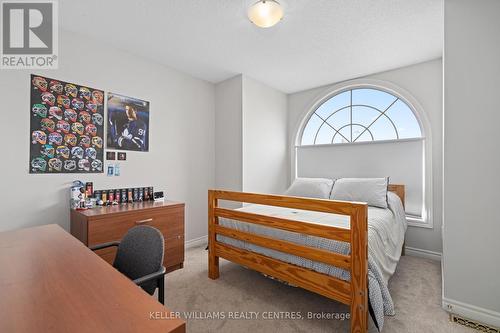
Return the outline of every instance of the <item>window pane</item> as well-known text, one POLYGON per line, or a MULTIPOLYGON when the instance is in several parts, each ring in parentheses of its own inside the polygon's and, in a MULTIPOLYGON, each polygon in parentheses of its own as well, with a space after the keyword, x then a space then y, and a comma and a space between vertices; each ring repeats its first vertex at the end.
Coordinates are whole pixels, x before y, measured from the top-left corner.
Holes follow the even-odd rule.
POLYGON ((330 143, 336 144, 340 143, 344 143, 347 142, 341 135, 337 134, 338 135, 335 135, 332 142, 330 143))
POLYGON ((391 118, 397 127, 400 138, 416 138, 422 136, 421 130, 417 119, 412 111, 407 104, 400 100, 399 100, 388 110, 386 114, 391 118))
POLYGON ((377 117, 381 115, 382 114, 378 111, 373 109, 373 108, 357 106, 353 106, 352 110, 353 118, 352 122, 355 124, 360 124, 365 126, 369 126, 377 117))
POLYGON ((388 119, 387 117, 383 116, 382 116, 371 126, 369 128, 374 137, 374 140, 392 140, 397 139, 397 136, 394 128, 392 124, 388 119))
POLYGON ((350 91, 347 91, 334 96, 322 104, 315 112, 317 114, 322 118, 325 119, 329 116, 334 112, 342 108, 342 107, 346 107, 350 105, 350 91))
POLYGON ((337 130, 346 125, 350 124, 350 108, 346 108, 336 112, 327 119, 327 122, 331 125, 337 130))
POLYGON ((350 125, 343 127, 339 130, 339 133, 341 134, 336 134, 334 138, 333 143, 346 143, 350 142, 350 125))
POLYGON ((310 145, 314 144, 314 140, 316 133, 323 122, 319 117, 314 114, 310 117, 310 118, 304 129, 301 140, 301 145, 310 145))
POLYGON ((380 110, 380 111, 384 111, 390 104, 396 100, 396 97, 388 93, 379 90, 373 89, 353 89, 353 105, 369 105, 374 107, 380 110))
POLYGON ((303 145, 337 143, 360 142, 383 140, 394 140, 400 138, 414 138, 422 136, 420 125, 415 115, 407 104, 399 98, 381 90, 366 88, 360 88, 343 92, 325 101, 316 111, 305 126, 301 140, 303 145))
POLYGON ((360 142, 373 141, 373 139, 370 130, 369 130, 362 126, 357 125, 353 125, 353 140, 357 138, 356 142, 360 142))
POLYGON ((335 131, 329 126, 325 123, 321 126, 321 127, 316 138, 315 144, 330 144, 332 140, 332 138, 335 133, 335 131))

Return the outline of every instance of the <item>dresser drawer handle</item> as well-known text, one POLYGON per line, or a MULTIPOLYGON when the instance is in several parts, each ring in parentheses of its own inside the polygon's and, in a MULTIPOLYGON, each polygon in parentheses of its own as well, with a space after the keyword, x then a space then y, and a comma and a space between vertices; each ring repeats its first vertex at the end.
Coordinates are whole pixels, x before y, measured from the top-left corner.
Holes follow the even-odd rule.
POLYGON ((141 220, 134 222, 139 225, 140 224, 149 223, 147 222, 152 222, 153 220, 153 218, 149 218, 147 219, 141 220))

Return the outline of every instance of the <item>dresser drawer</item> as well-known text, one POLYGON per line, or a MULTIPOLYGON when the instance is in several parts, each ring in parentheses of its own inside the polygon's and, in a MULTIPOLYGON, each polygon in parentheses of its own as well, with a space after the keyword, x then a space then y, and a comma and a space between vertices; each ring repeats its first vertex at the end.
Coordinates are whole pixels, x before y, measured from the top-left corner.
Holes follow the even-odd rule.
POLYGON ((164 210, 160 213, 154 214, 150 217, 146 217, 142 220, 134 222, 136 223, 143 224, 152 226, 160 230, 164 236, 165 240, 168 239, 180 236, 184 237, 184 208, 170 208, 168 211, 164 210))
MULTIPOLYGON (((184 259, 184 235, 178 235, 180 236, 170 238, 165 240, 164 265, 166 268, 173 266, 183 263, 184 259)), ((113 264, 116 255, 117 247, 111 247, 95 251, 95 253, 110 264, 113 264)))
MULTIPOLYGON (((82 211, 71 211, 71 233, 88 247, 112 241, 121 241, 130 228, 140 225, 148 225, 157 228, 163 235, 165 242, 164 265, 169 272, 182 268, 184 259, 184 204, 166 200, 164 203, 148 202, 103 207, 82 211)), ((112 264, 116 255, 116 246, 104 249, 97 250, 96 254, 109 263, 112 264)))
POLYGON ((183 207, 171 207, 173 208, 151 211, 142 211, 131 214, 118 215, 114 216, 108 216, 103 219, 91 219, 88 223, 88 245, 91 246, 107 242, 121 240, 130 228, 140 225, 146 225, 153 226, 161 231, 165 239, 167 239, 179 236, 184 236, 184 212, 183 207))
POLYGON ((95 253, 101 257, 101 258, 107 262, 112 265, 114 262, 115 257, 116 255, 117 247, 113 246, 114 247, 111 247, 99 250, 96 250, 95 253))
POLYGON ((165 251, 164 264, 167 268, 171 266, 181 264, 184 260, 184 235, 165 239, 165 251))

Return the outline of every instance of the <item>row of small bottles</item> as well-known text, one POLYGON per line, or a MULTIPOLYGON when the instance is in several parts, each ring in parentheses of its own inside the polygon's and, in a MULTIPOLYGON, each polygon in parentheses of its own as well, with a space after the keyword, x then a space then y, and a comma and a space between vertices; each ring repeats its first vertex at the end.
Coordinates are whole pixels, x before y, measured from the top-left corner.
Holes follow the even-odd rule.
POLYGON ((154 201, 153 187, 140 187, 138 188, 111 189, 107 190, 97 190, 90 194, 90 196, 96 199, 96 204, 100 206, 114 205, 126 203, 149 201, 154 201))

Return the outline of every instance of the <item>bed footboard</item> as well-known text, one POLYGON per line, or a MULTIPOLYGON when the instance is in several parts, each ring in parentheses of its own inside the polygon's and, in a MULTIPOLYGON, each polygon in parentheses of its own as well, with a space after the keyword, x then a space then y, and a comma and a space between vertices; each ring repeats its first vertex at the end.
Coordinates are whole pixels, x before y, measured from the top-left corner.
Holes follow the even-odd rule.
POLYGON ((277 278, 308 290, 349 305, 351 318, 351 332, 366 332, 368 321, 368 297, 367 293, 368 273, 368 240, 367 204, 360 203, 260 194, 215 190, 209 190, 208 195, 209 266, 208 277, 216 280, 219 276, 219 258, 223 258, 277 278), (350 216, 350 229, 341 228, 257 214, 219 207, 219 200, 275 206, 345 215, 350 216), (238 230, 219 225, 219 217, 226 218, 283 230, 336 240, 350 243, 351 253, 346 255, 328 251, 238 230), (352 280, 346 281, 253 252, 234 247, 217 241, 217 234, 240 240, 260 246, 350 270, 352 280))

